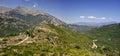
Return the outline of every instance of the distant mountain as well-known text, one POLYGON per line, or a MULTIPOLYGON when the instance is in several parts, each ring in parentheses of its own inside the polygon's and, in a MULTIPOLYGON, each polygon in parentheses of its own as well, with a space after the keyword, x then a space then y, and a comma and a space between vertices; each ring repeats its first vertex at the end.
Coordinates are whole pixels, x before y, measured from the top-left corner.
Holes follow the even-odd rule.
POLYGON ((91 22, 82 22, 74 23, 72 24, 80 25, 93 26, 100 26, 107 25, 115 23, 119 23, 118 22, 112 21, 110 22, 103 22, 99 23, 91 22))
POLYGON ((108 44, 115 47, 115 48, 119 48, 120 51, 120 44, 119 46, 120 42, 120 23, 116 23, 116 24, 105 25, 100 27, 95 28, 90 31, 87 32, 87 34, 90 38, 97 39, 100 41, 108 44))
POLYGON ((70 29, 75 32, 80 33, 82 33, 90 30, 96 27, 97 26, 93 26, 81 25, 73 24, 69 24, 69 29, 70 29))

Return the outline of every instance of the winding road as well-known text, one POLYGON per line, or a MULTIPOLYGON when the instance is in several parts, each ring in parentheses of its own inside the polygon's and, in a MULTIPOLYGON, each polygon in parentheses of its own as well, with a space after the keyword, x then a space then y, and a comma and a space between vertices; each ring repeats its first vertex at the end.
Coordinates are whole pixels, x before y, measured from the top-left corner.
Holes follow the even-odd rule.
POLYGON ((29 38, 27 34, 26 36, 27 37, 23 40, 16 44, 13 45, 18 45, 22 43, 28 39, 29 38))

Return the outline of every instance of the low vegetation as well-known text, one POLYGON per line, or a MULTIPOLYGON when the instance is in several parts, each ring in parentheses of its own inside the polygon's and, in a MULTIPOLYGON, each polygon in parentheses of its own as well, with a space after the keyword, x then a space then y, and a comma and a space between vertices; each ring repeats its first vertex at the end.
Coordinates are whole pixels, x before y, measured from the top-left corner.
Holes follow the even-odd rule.
MULTIPOLYGON (((90 39, 87 37, 83 35, 80 35, 76 33, 72 32, 69 30, 64 29, 47 23, 42 22, 44 23, 41 23, 34 27, 30 28, 27 32, 28 33, 23 33, 30 36, 28 37, 32 37, 28 39, 28 40, 22 44, 14 46, 13 45, 11 46, 7 46, 3 48, 0 49, 0 55, 14 56, 18 55, 16 56, 93 56, 95 55, 100 56, 104 56, 109 55, 116 56, 118 55, 117 51, 113 49, 113 48, 106 44, 104 44, 97 42, 96 43, 99 47, 97 49, 93 49, 91 48, 92 46, 92 39, 90 39), (32 41, 34 42, 29 42, 29 44, 27 41, 32 41)), ((8 39, 7 41, 9 41, 8 39)))

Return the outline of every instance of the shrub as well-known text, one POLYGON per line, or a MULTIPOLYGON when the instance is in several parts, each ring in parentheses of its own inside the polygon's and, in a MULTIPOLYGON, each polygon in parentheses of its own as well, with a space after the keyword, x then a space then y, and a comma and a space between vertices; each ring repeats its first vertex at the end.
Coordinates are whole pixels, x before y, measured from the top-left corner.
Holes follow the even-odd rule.
POLYGON ((3 41, 8 41, 8 39, 4 38, 3 41))

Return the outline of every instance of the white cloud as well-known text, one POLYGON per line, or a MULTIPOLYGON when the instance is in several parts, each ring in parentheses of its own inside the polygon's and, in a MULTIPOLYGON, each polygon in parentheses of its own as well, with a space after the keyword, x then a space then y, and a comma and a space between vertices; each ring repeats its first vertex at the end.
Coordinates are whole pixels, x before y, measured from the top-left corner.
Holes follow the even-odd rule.
POLYGON ((34 7, 38 6, 34 4, 33 7, 34 7))
POLYGON ((102 17, 98 18, 95 19, 104 20, 107 18, 105 17, 102 17))
POLYGON ((81 19, 84 19, 86 17, 84 16, 80 16, 81 19))
POLYGON ((37 2, 36 4, 33 4, 33 6, 34 8, 38 6, 37 2))
POLYGON ((90 16, 80 16, 81 19, 84 19, 86 17, 89 19, 94 19, 99 20, 103 20, 108 19, 106 17, 102 17, 90 16))
POLYGON ((99 19, 104 19, 102 20, 106 19, 106 17, 103 17, 99 19))
POLYGON ((96 19, 96 17, 94 16, 88 16, 89 19, 96 19))

